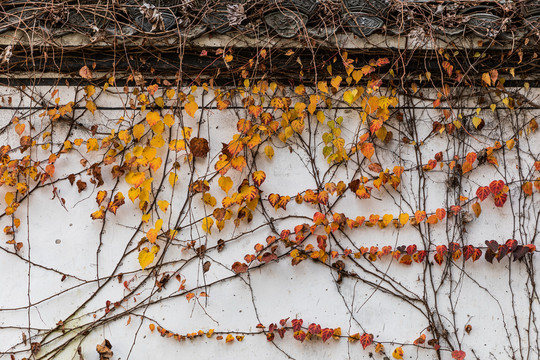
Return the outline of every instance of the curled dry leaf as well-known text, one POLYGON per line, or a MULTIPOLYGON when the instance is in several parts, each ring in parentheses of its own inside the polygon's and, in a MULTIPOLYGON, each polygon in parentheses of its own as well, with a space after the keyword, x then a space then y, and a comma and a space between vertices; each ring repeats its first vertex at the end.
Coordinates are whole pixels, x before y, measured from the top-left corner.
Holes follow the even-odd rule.
POLYGON ((79 71, 79 75, 83 78, 87 80, 88 80, 92 79, 92 75, 93 77, 91 70, 85 64, 79 71))
POLYGON ((109 360, 113 357, 113 352, 111 350, 112 346, 110 342, 109 342, 106 338, 101 344, 96 346, 96 350, 99 354, 100 356, 99 360, 109 360))
POLYGON ((190 147, 191 151, 195 157, 200 157, 202 158, 207 157, 206 156, 209 151, 209 147, 208 142, 207 140, 203 138, 198 138, 196 137, 191 139, 190 143, 190 147))

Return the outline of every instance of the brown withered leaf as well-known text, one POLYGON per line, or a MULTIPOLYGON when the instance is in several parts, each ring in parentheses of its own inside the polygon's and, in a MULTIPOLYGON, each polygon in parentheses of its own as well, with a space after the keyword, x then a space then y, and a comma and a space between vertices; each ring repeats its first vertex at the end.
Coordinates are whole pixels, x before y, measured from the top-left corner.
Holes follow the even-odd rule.
POLYGON ((248 269, 248 265, 244 263, 236 262, 232 265, 232 270, 236 273, 242 273, 247 271, 248 269))
POLYGON ((220 252, 224 249, 225 245, 225 241, 223 239, 219 239, 221 240, 218 240, 217 244, 218 244, 217 248, 218 252, 220 252))
POLYGON ((190 190, 194 193, 206 192, 210 190, 210 189, 209 185, 202 180, 197 180, 190 185, 190 190))
POLYGON ((70 174, 69 176, 68 174, 68 179, 71 185, 73 185, 75 181, 75 174, 70 174))
POLYGON ((213 214, 214 218, 218 221, 223 221, 225 217, 226 213, 226 210, 223 208, 216 208, 215 210, 214 208, 213 214))
POLYGON ((379 173, 383 171, 383 170, 380 164, 377 163, 373 163, 368 166, 368 167, 372 172, 379 173))
POLYGON ((208 272, 211 266, 211 262, 210 261, 206 261, 203 265, 203 273, 204 273, 208 272))
POLYGON ((41 350, 41 344, 38 342, 35 342, 31 343, 31 353, 35 355, 36 354, 41 350))
POLYGON ((206 156, 209 151, 209 145, 207 139, 195 137, 191 139, 190 143, 190 147, 191 151, 195 157, 200 157, 202 158, 207 157, 206 156))
POLYGON ((110 342, 106 339, 105 339, 101 344, 96 346, 96 350, 99 354, 100 356, 100 360, 109 360, 113 357, 113 352, 111 350, 112 346, 110 342))
POLYGON ((92 78, 92 73, 90 69, 85 64, 79 71, 79 75, 83 78, 87 80, 93 79, 92 78))
POLYGON ((78 180, 76 184, 77 184, 78 190, 79 194, 80 193, 85 190, 87 186, 86 182, 82 181, 83 180, 78 180))

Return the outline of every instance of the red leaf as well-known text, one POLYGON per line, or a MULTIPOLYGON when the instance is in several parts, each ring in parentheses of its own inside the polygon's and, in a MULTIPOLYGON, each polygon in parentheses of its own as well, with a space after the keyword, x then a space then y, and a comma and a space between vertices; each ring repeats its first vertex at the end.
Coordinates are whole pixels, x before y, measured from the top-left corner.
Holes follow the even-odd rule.
POLYGON ((510 252, 514 251, 518 245, 516 240, 512 239, 510 239, 506 241, 506 246, 508 247, 509 251, 510 252))
POLYGON ((491 192, 495 195, 500 193, 502 190, 505 184, 504 184, 503 180, 494 180, 489 184, 489 188, 491 192))
POLYGON ((373 343, 373 336, 374 335, 365 333, 360 337, 360 341, 364 349, 373 343))
POLYGON ((292 325, 294 332, 297 332, 301 330, 301 327, 303 323, 303 320, 301 319, 293 319, 292 321, 291 319, 292 325))
POLYGON ((417 246, 413 244, 414 245, 411 245, 407 246, 406 251, 409 255, 411 255, 415 253, 417 249, 417 246))
POLYGON ((472 255, 473 262, 477 260, 481 257, 482 253, 482 250, 477 248, 475 250, 474 248, 474 253, 472 255))
POLYGON ((498 193, 494 198, 494 202, 497 207, 503 207, 507 199, 507 194, 505 193, 498 193))
POLYGON ((304 341, 306 337, 306 333, 304 331, 300 330, 294 334, 294 338, 299 341, 302 342, 304 341))
POLYGON ((436 251, 438 255, 444 256, 448 251, 447 247, 444 245, 439 245, 436 247, 436 251))
POLYGON ((461 206, 457 205, 453 205, 449 207, 451 208, 450 209, 454 215, 457 215, 461 210, 461 206))
POLYGON ((426 252, 423 250, 421 250, 419 251, 413 255, 413 258, 415 262, 420 263, 424 260, 426 256, 426 252))
POLYGON ((324 342, 330 338, 333 334, 334 330, 329 328, 325 328, 324 330, 323 328, 321 335, 323 342, 324 342))
POLYGON ((467 354, 463 351, 459 350, 456 350, 452 352, 452 358, 456 360, 461 360, 465 359, 466 355, 467 354))
POLYGON ((321 326, 318 324, 313 323, 308 326, 308 332, 314 335, 321 333, 321 326))
POLYGON ((452 256, 456 251, 460 249, 460 245, 458 243, 452 242, 449 245, 449 251, 452 256))
POLYGON ((463 253, 465 260, 468 260, 472 255, 473 257, 474 251, 475 253, 475 248, 471 245, 468 245, 463 248, 463 253))
POLYGON ((285 319, 281 319, 280 321, 280 325, 282 326, 286 326, 287 320, 288 322, 289 317, 285 319))
POLYGON ((482 187, 479 187, 476 192, 477 197, 482 201, 486 199, 489 196, 490 192, 490 188, 486 186, 482 187))
POLYGON ((498 252, 496 256, 496 260, 497 259, 499 263, 501 259, 508 254, 508 247, 505 245, 500 245, 498 249, 498 252))

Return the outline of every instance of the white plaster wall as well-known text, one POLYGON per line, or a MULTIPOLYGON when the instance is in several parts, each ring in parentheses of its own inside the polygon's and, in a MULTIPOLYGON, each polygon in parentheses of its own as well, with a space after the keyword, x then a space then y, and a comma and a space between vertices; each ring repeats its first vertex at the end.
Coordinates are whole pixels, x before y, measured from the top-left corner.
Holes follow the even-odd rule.
MULTIPOLYGON (((208 237, 201 231, 198 221, 208 209, 196 194, 177 238, 212 247, 220 239, 227 240, 246 232, 239 240, 228 243, 223 252, 210 251, 204 260, 193 260, 180 271, 188 289, 199 287, 195 292, 205 291, 210 296, 188 302, 175 279, 171 279, 163 291, 151 294, 154 279, 148 282, 117 311, 104 314, 106 300, 116 302, 128 291, 114 278, 70 321, 65 324, 66 329, 105 318, 111 321, 89 333, 82 342, 74 341, 56 359, 79 359, 76 350, 80 345, 84 359, 97 359, 96 345, 107 339, 113 344, 114 359, 196 358, 241 359, 367 359, 374 350, 373 345, 364 351, 359 343, 348 343, 346 339, 300 343, 292 338, 292 330, 272 344, 262 335, 249 335, 241 342, 227 343, 204 337, 180 342, 149 332, 149 323, 156 323, 171 331, 182 334, 211 329, 217 332, 258 332, 257 323, 268 325, 285 318, 302 318, 305 324, 320 323, 322 327, 341 327, 343 335, 366 332, 374 334, 374 341, 384 343, 388 357, 394 348, 403 344, 406 359, 436 359, 435 352, 410 345, 422 333, 431 338, 423 315, 401 299, 359 281, 347 279, 336 285, 336 272, 307 260, 292 268, 289 257, 212 286, 205 285, 234 275, 230 267, 273 233, 267 226, 257 229, 263 222, 262 215, 255 212, 254 221, 235 229, 229 223, 221 233, 215 229, 208 237), (166 298, 153 305, 134 308, 151 295, 151 301, 166 298), (203 275, 202 264, 207 260, 213 262, 210 271, 203 275), (133 308, 132 313, 114 319, 115 314, 133 308)), ((22 344, 22 333, 40 342, 40 335, 68 316, 93 294, 107 276, 116 277, 120 272, 133 288, 150 270, 141 271, 137 259, 137 243, 144 234, 136 231, 141 214, 127 197, 128 185, 121 179, 118 189, 126 195, 126 204, 114 215, 107 215, 100 252, 96 254, 102 222, 91 220, 90 213, 98 209, 95 199, 98 190, 111 190, 114 183, 104 167, 105 186, 97 190, 90 184, 81 194, 65 180, 55 184, 58 195, 66 200, 64 208, 49 186, 39 190, 19 208, 16 214, 22 221, 15 238, 24 245, 16 255, 12 247, 2 242, 0 253, 0 359, 22 358, 30 346, 22 344), (124 251, 130 252, 114 270, 124 251)), ((421 281, 424 264, 401 265, 389 259, 372 263, 360 259, 363 269, 347 264, 364 278, 379 283, 378 279, 363 270, 369 270, 385 278, 393 277, 396 288, 412 297, 423 297, 425 287, 442 287, 436 302, 448 332, 455 332, 468 359, 500 359, 512 359, 512 351, 519 349, 516 358, 538 358, 536 348, 526 357, 527 347, 535 345, 539 334, 534 326, 529 327, 529 284, 525 264, 506 260, 491 265, 482 259, 476 262, 458 263, 450 268, 433 266, 433 284, 421 281), (438 280, 444 270, 452 272, 441 285, 438 280), (473 326, 470 335, 464 332, 465 325, 473 326)), ((275 157, 270 161, 261 154, 257 164, 268 174, 262 187, 264 199, 271 192, 291 196, 316 186, 304 163, 306 157, 299 145, 285 146, 275 139, 275 157)), ((510 203, 519 208, 520 203, 511 199, 502 210, 486 200, 482 205, 482 215, 468 224, 463 239, 467 245, 483 246, 484 240, 495 239, 501 243, 512 237, 527 244, 533 238, 537 214, 524 207, 523 212, 530 217, 521 229, 516 224, 510 203)), ((374 191, 372 199, 359 201, 349 191, 334 210, 353 218, 359 215, 413 213, 418 207, 418 178, 406 171, 401 188, 402 200, 396 190, 374 191)), ((210 156, 196 161, 195 178, 212 171, 223 142, 228 143, 236 130, 236 120, 246 114, 241 108, 220 112, 213 110, 198 111, 195 119, 184 116, 185 125, 193 126, 201 119, 200 137, 209 138, 210 156)), ((418 233, 411 225, 398 230, 391 226, 385 229, 364 227, 346 232, 356 246, 420 245, 418 233)), ((164 220, 164 230, 173 224, 187 193, 187 184, 191 175, 188 165, 179 157, 181 164, 178 183, 173 192, 165 180, 163 195, 172 204, 164 220)), ((446 202, 446 175, 443 171, 428 173, 427 212, 454 205, 446 202)), ((473 197, 477 187, 502 176, 512 179, 515 165, 510 163, 506 172, 488 165, 464 182, 463 195, 473 197)), ((291 214, 310 218, 318 208, 306 204, 298 205, 292 200, 285 211, 270 211, 278 230, 290 229, 308 219, 280 219, 291 214)), ((100 109, 94 117, 86 113, 80 121, 88 127, 99 123, 98 132, 109 133, 121 115, 128 116, 134 111, 100 109)), ((56 179, 81 169, 80 158, 97 161, 95 154, 87 154, 83 146, 80 153, 60 158, 56 166, 56 179)), ((184 251, 177 241, 168 250, 160 274, 176 271, 183 262, 193 256, 193 250, 184 251)), ((438 152, 451 154, 462 145, 458 141, 449 145, 446 136, 442 135, 424 144, 424 163, 438 152)), ((355 110, 340 110, 334 116, 343 115, 343 136, 351 141, 360 125, 355 110)), ((432 227, 432 237, 437 244, 447 244, 454 233, 453 223, 444 221, 432 227)), ((388 148, 398 150, 406 170, 417 164, 412 146, 400 146, 394 141, 388 148)), ((415 110, 419 133, 426 135, 432 131, 429 111, 415 110)), ((96 101, 99 106, 120 107, 127 102, 112 94, 105 94, 96 101)), ((14 115, 21 116, 33 110, 0 109, 1 125, 6 125, 14 115)), ((330 173, 324 181, 352 181, 354 169, 342 168, 332 178, 330 173)), ((56 147, 63 140, 68 124, 57 122, 52 136, 56 147)), ((396 154, 381 152, 378 160, 384 167, 398 164, 396 154)), ((1 144, 18 144, 18 136, 10 129, 1 134, 1 144)), ((59 87, 62 99, 80 98, 73 87, 59 87)), ((322 156, 320 143, 312 146, 319 151, 317 167, 321 174, 329 168, 322 156)), ((215 177, 211 182, 212 192, 219 204, 223 195, 215 177)), ((484 139, 467 143, 473 151, 490 145, 484 139)), ((0 92, 13 97, 13 104, 18 104, 18 91, 5 87, 0 92)), ((31 118, 36 132, 46 125, 35 113, 31 118)), ((538 135, 532 135, 525 146, 536 151, 538 135)), ((235 184, 246 175, 230 170, 235 184)), ((89 138, 85 129, 77 129, 74 137, 89 138)), ((44 159, 48 152, 32 150, 33 157, 44 159)), ((20 103, 33 108, 37 105, 24 96, 20 103)), ((38 358, 54 346, 55 342, 43 346, 38 358)), ((431 305, 436 303, 429 290, 425 296, 431 305)), ((0 221, 1 229, 11 222, 4 216, 0 221)), ((450 351, 441 351, 442 359, 451 359, 450 351)), ((538 311, 538 298, 534 297, 532 307, 538 311)), ((31 89, 45 94, 50 88, 31 89)), ((317 140, 326 128, 319 126, 317 140)), ((495 125, 487 121, 486 132, 495 125)), ((405 125, 393 122, 397 129, 405 125)), ((84 111, 78 108, 75 117, 84 111)))

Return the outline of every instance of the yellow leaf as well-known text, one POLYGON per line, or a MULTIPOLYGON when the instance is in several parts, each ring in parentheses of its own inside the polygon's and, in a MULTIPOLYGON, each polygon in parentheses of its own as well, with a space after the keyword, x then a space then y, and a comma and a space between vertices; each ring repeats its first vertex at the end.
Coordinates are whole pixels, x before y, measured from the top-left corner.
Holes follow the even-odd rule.
POLYGON ((87 85, 85 88, 85 93, 87 97, 91 97, 95 92, 95 87, 92 85, 87 85))
POLYGON ((492 111, 493 112, 494 112, 496 108, 496 104, 491 104, 490 107, 492 111))
POLYGON ((357 92, 356 88, 354 91, 345 91, 343 97, 344 101, 346 101, 350 106, 355 100, 355 96, 356 94, 354 92, 358 93, 357 92))
POLYGON ((305 88, 305 86, 304 85, 300 85, 295 88, 295 93, 299 95, 304 95, 306 93, 305 88))
POLYGON ((486 83, 488 85, 486 86, 491 86, 491 78, 489 73, 487 72, 482 74, 482 81, 486 83))
POLYGON ((13 202, 15 198, 15 194, 12 192, 7 192, 5 196, 5 201, 8 207, 9 206, 13 203, 13 202))
POLYGON ((264 150, 265 153, 269 159, 272 159, 274 155, 274 150, 272 146, 268 145, 267 145, 264 150))
POLYGON ((430 81, 431 77, 431 73, 430 72, 426 72, 425 75, 428 81, 430 81))
POLYGON ((145 223, 147 223, 149 220, 151 216, 152 215, 148 213, 148 214, 143 215, 142 217, 142 221, 145 223))
POLYGON ((171 186, 172 187, 174 187, 175 184, 178 179, 178 177, 176 173, 171 172, 169 175, 169 179, 168 179, 171 186))
POLYGON ((158 219, 156 222, 155 227, 157 231, 160 231, 162 227, 163 223, 163 219, 158 219))
POLYGON ((472 118, 473 126, 474 124, 475 128, 478 128, 483 122, 484 121, 480 118, 476 116, 472 118))
POLYGON ((382 219, 382 221, 385 227, 389 225, 388 224, 393 220, 393 215, 389 214, 385 214, 382 219))
POLYGON ((227 176, 228 177, 221 176, 218 181, 219 186, 223 189, 222 190, 228 194, 229 190, 232 188, 233 184, 233 182, 231 178, 227 176))
POLYGON ((99 204, 97 205, 101 205, 101 204, 106 196, 107 196, 107 191, 102 191, 104 190, 100 191, 99 191, 96 197, 96 202, 99 204))
POLYGON ((331 80, 331 84, 333 88, 334 87, 336 91, 339 90, 339 87, 342 81, 342 77, 340 76, 336 76, 331 80))
POLYGON ((396 359, 403 359, 403 357, 404 353, 402 348, 400 347, 398 347, 393 351, 392 356, 396 359))
POLYGON ((145 174, 142 172, 130 172, 126 175, 125 179, 127 183, 137 188, 144 182, 145 178, 145 174))
POLYGON ((318 88, 321 92, 326 93, 328 93, 328 86, 326 81, 322 81, 318 82, 318 88))
POLYGON ((164 101, 163 97, 160 96, 160 97, 155 98, 155 101, 156 105, 160 107, 161 108, 165 107, 164 106, 164 101))
POLYGON ((358 83, 358 81, 360 81, 363 76, 363 74, 360 70, 356 70, 352 72, 352 76, 356 83, 358 83))
POLYGON ((128 190, 128 196, 133 203, 138 196, 139 198, 140 190, 139 188, 133 188, 133 187, 128 190))
POLYGON ((151 112, 147 113, 146 118, 146 120, 150 127, 154 126, 155 124, 159 122, 160 118, 160 116, 158 112, 156 111, 151 112))
POLYGON ((172 99, 175 95, 175 90, 173 89, 168 89, 166 92, 166 96, 170 99, 172 99))
POLYGON ((151 127, 153 132, 156 134, 162 134, 164 130, 164 123, 162 121, 158 121, 155 125, 151 127))
POLYGON ((97 108, 94 102, 90 100, 86 102, 86 107, 93 115, 95 112, 95 111, 97 108))
POLYGON ((175 123, 173 115, 169 114, 166 114, 163 119, 163 123, 169 127, 173 127, 171 126, 175 123))
POLYGON ((318 121, 322 124, 324 124, 325 119, 325 115, 322 111, 318 111, 316 115, 318 121))
POLYGON ((211 228, 214 223, 214 221, 211 217, 207 217, 202 220, 202 225, 201 223, 202 230, 206 232, 207 233, 211 234, 211 228))
POLYGON ((226 338, 226 341, 227 343, 235 341, 234 340, 234 336, 230 334, 228 334, 226 338))
POLYGON ((197 103, 193 101, 186 104, 185 107, 184 106, 186 112, 189 116, 194 117, 195 113, 198 109, 198 107, 197 103))
POLYGON ((157 203, 158 207, 165 213, 167 210, 169 206, 169 202, 164 200, 158 200, 157 203))
POLYGON ((99 148, 99 147, 97 139, 93 138, 91 138, 87 140, 87 152, 93 151, 97 151, 99 148))
POLYGON ((403 213, 399 215, 399 221, 401 225, 405 225, 408 222, 409 218, 409 214, 405 213, 403 213))
POLYGON ((209 193, 205 193, 203 196, 203 202, 213 207, 217 204, 215 203, 217 203, 215 198, 209 193))
POLYGON ((510 150, 514 147, 515 143, 515 140, 513 139, 509 139, 511 140, 506 141, 506 144, 509 150, 510 150))
POLYGON ((165 143, 165 142, 162 135, 161 134, 157 134, 151 139, 150 144, 153 147, 157 148, 161 148, 165 143))
POLYGON ((150 252, 145 246, 145 248, 141 250, 138 257, 140 265, 143 270, 154 261, 155 255, 159 250, 159 246, 155 245, 151 248, 150 252))

